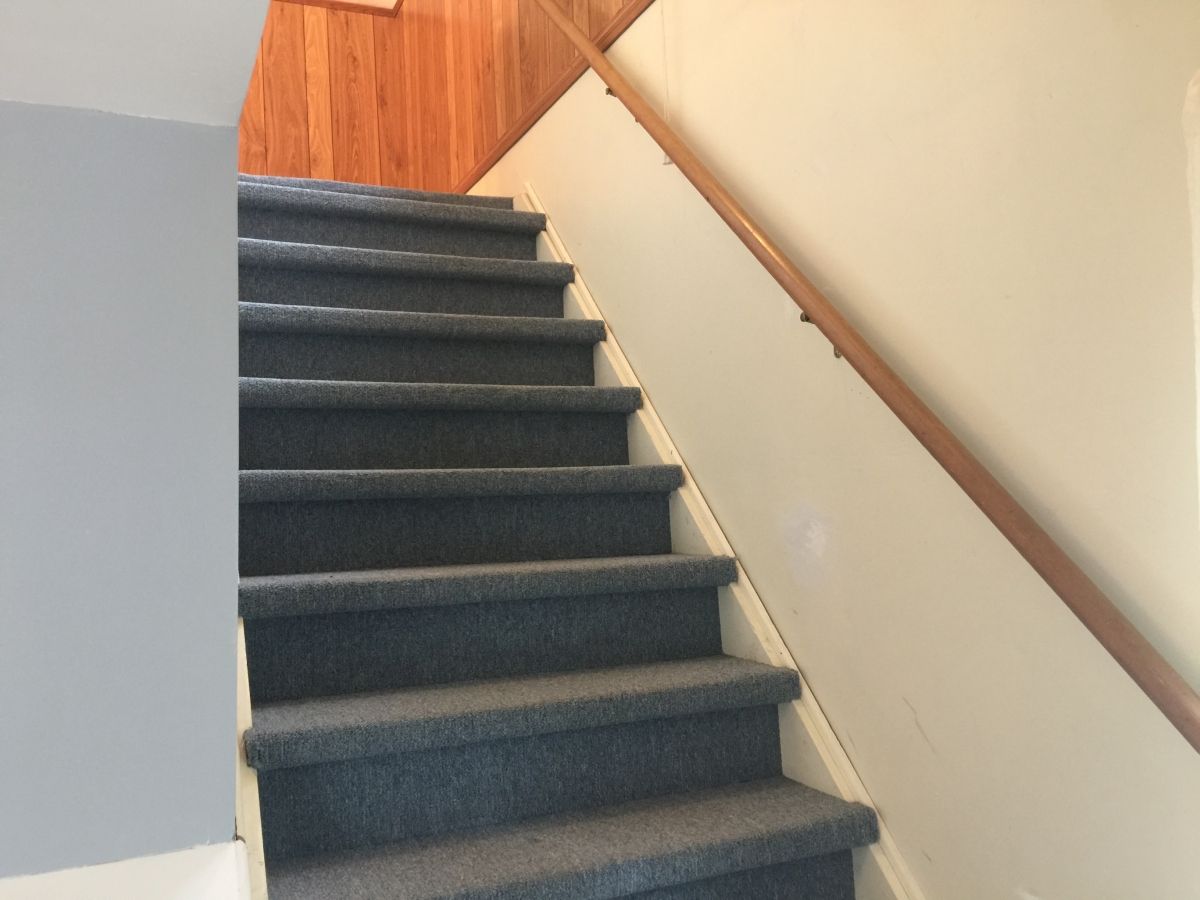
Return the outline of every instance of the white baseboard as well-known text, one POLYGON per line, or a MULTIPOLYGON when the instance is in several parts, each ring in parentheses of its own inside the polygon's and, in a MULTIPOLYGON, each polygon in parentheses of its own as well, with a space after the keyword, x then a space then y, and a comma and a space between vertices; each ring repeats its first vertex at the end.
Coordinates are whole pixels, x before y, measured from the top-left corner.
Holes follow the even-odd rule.
POLYGON ((62 870, 37 875, 0 879, 0 900, 147 900, 249 900, 249 876, 244 845, 239 840, 226 843, 200 846, 182 851, 130 859, 99 865, 62 870))
MULTIPOLYGON (((784 773, 794 779, 846 799, 874 806, 863 784, 801 672, 802 698, 779 708, 784 773)), ((736 555, 643 388, 643 407, 629 419, 630 462, 637 464, 669 463, 683 466, 684 484, 671 498, 672 540, 676 552, 736 555)), ((719 592, 723 649, 731 655, 801 671, 739 561, 737 582, 719 592)), ((855 853, 856 894, 859 900, 924 900, 924 896, 900 854, 886 823, 880 818, 880 841, 855 853)), ((607 339, 596 347, 596 384, 603 386, 642 386, 609 327, 607 339)), ((566 317, 605 320, 600 307, 588 289, 581 272, 576 268, 575 281, 566 290, 566 317)), ((574 263, 548 215, 546 231, 538 238, 538 259, 574 263)), ((533 186, 526 182, 526 193, 514 201, 515 208, 547 213, 533 186)))

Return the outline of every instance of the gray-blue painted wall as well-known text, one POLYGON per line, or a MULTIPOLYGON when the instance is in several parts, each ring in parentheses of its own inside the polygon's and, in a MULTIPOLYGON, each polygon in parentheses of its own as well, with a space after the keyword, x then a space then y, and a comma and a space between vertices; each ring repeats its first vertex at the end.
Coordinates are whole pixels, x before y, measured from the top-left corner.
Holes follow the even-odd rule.
POLYGON ((0 101, 0 877, 96 863, 230 839, 233 832, 237 490, 235 129, 0 101))

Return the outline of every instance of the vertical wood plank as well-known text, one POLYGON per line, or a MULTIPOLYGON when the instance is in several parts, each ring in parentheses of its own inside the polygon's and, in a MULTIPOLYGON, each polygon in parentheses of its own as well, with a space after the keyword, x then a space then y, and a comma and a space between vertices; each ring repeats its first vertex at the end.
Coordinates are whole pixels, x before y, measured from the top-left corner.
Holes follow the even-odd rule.
POLYGON ((330 88, 332 104, 332 123, 334 170, 336 179, 372 184, 378 183, 380 172, 373 28, 370 15, 329 10, 328 15, 330 88))
POLYGON ((494 83, 495 104, 498 132, 503 135, 517 122, 521 114, 520 43, 518 28, 518 0, 491 0, 491 16, 494 68, 494 83))
POLYGON ((544 14, 533 0, 519 0, 518 18, 519 54, 522 112, 533 106, 549 84, 548 29, 552 27, 544 14))
POLYGON ((405 50, 405 19, 402 14, 395 17, 373 17, 376 69, 380 182, 387 185, 405 186, 416 181, 411 169, 408 123, 409 107, 412 99, 407 96, 408 85, 405 70, 408 61, 405 50))
POLYGON ((443 0, 443 15, 445 22, 446 54, 446 68, 449 104, 447 109, 449 124, 450 180, 455 183, 468 169, 467 161, 472 154, 474 118, 470 110, 472 91, 470 67, 467 51, 466 29, 469 12, 463 0, 443 0))
POLYGON ((277 175, 307 177, 310 173, 304 39, 304 9, 300 5, 275 1, 271 3, 262 40, 263 76, 267 163, 270 172, 277 175))
POLYGON ((444 4, 448 0, 406 0, 404 9, 412 6, 409 25, 413 26, 412 43, 415 53, 409 57, 413 80, 409 95, 417 105, 412 123, 420 160, 420 186, 428 190, 450 190, 453 183, 450 174, 450 97, 448 81, 447 34, 444 4))
POLYGON ((487 151, 497 138, 495 105, 491 98, 493 60, 490 17, 491 7, 490 0, 447 0, 447 26, 448 30, 447 71, 450 88, 451 162, 451 180, 456 184, 487 151))
POLYGON ((590 37, 594 38, 601 33, 629 0, 588 0, 589 8, 589 24, 587 30, 590 37))
POLYGON ((334 179, 335 173, 332 128, 332 103, 330 91, 329 56, 327 10, 320 7, 304 6, 304 28, 310 177, 322 179, 334 179))
MULTIPOLYGON (((546 85, 548 86, 564 72, 570 65, 577 53, 572 43, 558 28, 548 22, 545 31, 547 46, 546 54, 548 66, 546 74, 546 85)), ((568 16, 573 16, 573 0, 553 0, 557 5, 564 9, 568 16)))
POLYGON ((471 28, 472 45, 469 50, 478 62, 474 74, 476 85, 475 111, 476 119, 475 143, 470 168, 494 146, 500 134, 493 94, 495 87, 495 55, 492 41, 491 0, 471 0, 472 5, 471 28))
POLYGON ((409 180, 406 187, 423 188, 425 184, 424 166, 420 133, 420 107, 422 102, 420 92, 421 77, 418 68, 420 46, 419 41, 421 33, 419 4, 422 0, 407 0, 399 14, 404 20, 403 37, 403 52, 406 62, 404 69, 404 85, 407 156, 409 163, 409 180))
MULTIPOLYGON (((572 18, 573 22, 582 30, 587 33, 590 27, 590 0, 560 0, 572 18)), ((564 72, 579 58, 579 53, 568 40, 566 44, 567 54, 560 67, 556 69, 554 75, 555 79, 564 72)), ((562 38, 562 33, 555 30, 562 38)))
POLYGON ((521 116, 521 37, 517 33, 517 0, 492 0, 492 57, 496 74, 493 81, 496 98, 496 123, 500 135, 509 130, 521 116))
POLYGON ((265 138, 264 103, 262 77, 262 56, 261 47, 252 72, 239 124, 238 165, 239 171, 248 174, 268 174, 265 138))
POLYGON ((586 33, 590 32, 590 13, 591 5, 590 0, 570 0, 569 4, 564 7, 570 12, 572 19, 576 26, 586 33))

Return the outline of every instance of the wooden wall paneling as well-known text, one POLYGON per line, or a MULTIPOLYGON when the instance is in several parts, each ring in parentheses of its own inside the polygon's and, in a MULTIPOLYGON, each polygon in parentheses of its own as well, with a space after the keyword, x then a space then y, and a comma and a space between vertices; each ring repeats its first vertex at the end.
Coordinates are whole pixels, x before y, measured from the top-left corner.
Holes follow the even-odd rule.
POLYGON ((336 179, 371 184, 380 182, 378 112, 372 19, 366 15, 328 10, 330 76, 334 170, 336 179))
POLYGON ((395 185, 413 184, 418 180, 411 166, 408 111, 412 101, 407 94, 409 85, 405 70, 408 59, 405 46, 405 20, 402 15, 394 18, 376 17, 373 24, 375 49, 380 173, 380 183, 395 185))
POLYGON ((494 73, 493 85, 498 133, 503 135, 516 124, 522 113, 521 93, 520 56, 520 41, 518 27, 518 0, 490 0, 493 49, 494 73))
POLYGON ((268 174, 266 147, 264 104, 262 77, 262 56, 261 51, 255 63, 248 87, 239 125, 238 166, 240 172, 251 174, 268 174))
MULTIPOLYGON (((503 133, 492 149, 461 179, 454 186, 455 191, 466 193, 522 136, 588 68, 586 61, 577 57, 532 104, 526 103, 519 119, 503 133)), ((594 40, 601 50, 605 50, 652 4, 654 0, 627 0, 619 12, 602 30, 594 40)), ((520 12, 524 12, 527 0, 521 0, 520 12)), ((524 33, 521 38, 523 51, 527 37, 524 33)), ((547 21, 547 27, 554 27, 547 21)), ((523 58, 522 65, 527 65, 523 58)))
MULTIPOLYGON (((584 70, 581 58, 533 0, 406 0, 395 17, 331 11, 322 6, 273 0, 240 126, 239 168, 246 172, 342 179, 438 190, 465 190, 513 144, 584 70)), ((652 0, 554 0, 582 30, 601 29, 596 41, 613 40, 652 0)))
POLYGON ((304 8, 295 4, 274 2, 270 6, 261 46, 266 136, 267 167, 272 174, 301 177, 310 175, 306 82, 304 8))
POLYGON ((330 82, 327 10, 316 6, 304 6, 304 23, 310 178, 333 179, 335 175, 332 126, 332 104, 330 82))

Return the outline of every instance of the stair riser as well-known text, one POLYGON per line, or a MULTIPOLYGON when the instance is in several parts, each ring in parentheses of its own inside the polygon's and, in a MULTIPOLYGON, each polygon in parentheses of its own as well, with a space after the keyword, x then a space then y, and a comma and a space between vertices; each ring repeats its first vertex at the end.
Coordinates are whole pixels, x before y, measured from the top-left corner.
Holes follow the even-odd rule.
POLYGON ((325 245, 463 256, 531 260, 536 259, 536 235, 462 225, 448 226, 380 218, 355 218, 317 213, 310 214, 242 206, 238 212, 240 237, 325 245))
POLYGON ((777 775, 780 769, 777 710, 771 706, 659 720, 337 763, 267 771, 258 775, 268 860, 346 849, 488 825, 777 775))
POLYGON ((240 417, 240 469, 277 469, 466 468, 619 465, 628 464, 626 415, 614 413, 574 413, 371 410, 285 409, 243 408, 240 417))
POLYGON ((593 347, 587 344, 569 343, 451 340, 292 333, 243 332, 240 338, 239 371, 242 376, 278 378, 396 382, 587 386, 594 383, 593 347))
POLYGON ((481 679, 559 672, 718 655, 722 651, 716 588, 545 599, 359 613, 248 620, 245 625, 251 689, 255 703, 481 679))
POLYGON ((248 302, 436 313, 562 318, 563 314, 563 290, 560 285, 518 283, 483 280, 476 281, 286 268, 243 264, 240 268, 239 299, 248 302))
POLYGON ((655 554, 671 552, 668 494, 635 494, 554 495, 306 502, 246 503, 240 507, 240 573, 245 576, 432 565, 655 554))
POLYGON ((625 895, 628 900, 730 900, 734 898, 752 898, 756 900, 855 900, 852 854, 849 850, 741 872, 697 882, 647 892, 625 895))

